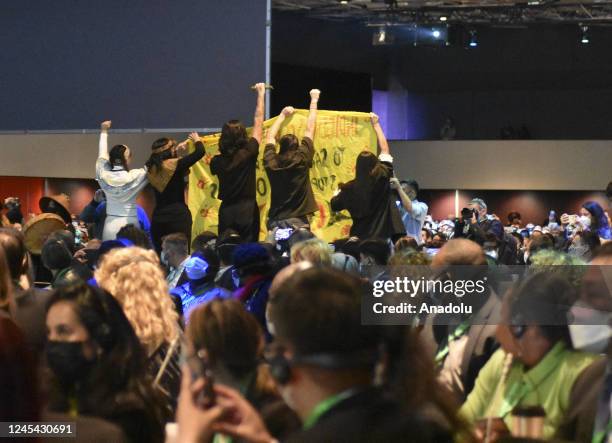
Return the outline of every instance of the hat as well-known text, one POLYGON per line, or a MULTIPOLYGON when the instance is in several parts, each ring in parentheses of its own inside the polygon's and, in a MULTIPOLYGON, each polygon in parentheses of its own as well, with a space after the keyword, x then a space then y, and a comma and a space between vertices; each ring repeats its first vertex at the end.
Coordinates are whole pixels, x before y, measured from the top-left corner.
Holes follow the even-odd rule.
POLYGON ((72 218, 69 207, 70 207, 70 198, 65 194, 58 194, 60 195, 43 196, 39 201, 39 207, 43 213, 51 213, 59 215, 64 221, 68 224, 72 222, 72 218))
POLYGON ((533 232, 542 232, 542 227, 538 225, 533 228, 533 232))

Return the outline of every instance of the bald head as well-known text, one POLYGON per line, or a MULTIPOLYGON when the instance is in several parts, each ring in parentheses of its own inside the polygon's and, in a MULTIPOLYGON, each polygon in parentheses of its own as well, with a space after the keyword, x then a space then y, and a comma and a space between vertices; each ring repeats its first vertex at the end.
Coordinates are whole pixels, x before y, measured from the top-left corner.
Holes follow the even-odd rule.
POLYGON ((433 266, 456 265, 486 265, 486 260, 484 252, 478 244, 470 240, 458 238, 448 241, 440 250, 433 259, 432 264, 433 266))

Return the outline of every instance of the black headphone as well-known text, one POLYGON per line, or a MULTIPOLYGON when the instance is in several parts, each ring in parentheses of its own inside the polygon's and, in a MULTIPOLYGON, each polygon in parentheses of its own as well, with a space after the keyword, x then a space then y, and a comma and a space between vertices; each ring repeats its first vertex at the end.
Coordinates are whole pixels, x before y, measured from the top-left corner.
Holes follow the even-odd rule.
POLYGON ((310 365, 326 369, 337 369, 364 368, 374 366, 380 358, 380 351, 370 349, 341 354, 323 353, 304 355, 297 355, 290 359, 285 356, 282 348, 278 348, 272 356, 266 359, 269 366, 272 377, 281 385, 287 384, 291 378, 291 367, 298 364, 310 365))
POLYGON ((527 328, 524 316, 520 313, 515 313, 512 317, 509 325, 509 329, 511 333, 516 339, 520 339, 526 332, 527 328))

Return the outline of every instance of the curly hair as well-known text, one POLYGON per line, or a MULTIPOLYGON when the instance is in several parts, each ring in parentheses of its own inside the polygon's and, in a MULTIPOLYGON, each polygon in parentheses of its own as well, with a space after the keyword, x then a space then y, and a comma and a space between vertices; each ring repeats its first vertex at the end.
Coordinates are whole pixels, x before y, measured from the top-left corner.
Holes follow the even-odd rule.
POLYGON ((173 341, 178 335, 178 316, 173 305, 159 260, 155 252, 138 247, 112 249, 102 260, 98 269, 95 274, 95 278, 100 286, 109 292, 118 300, 141 342, 150 357, 163 343, 173 341))

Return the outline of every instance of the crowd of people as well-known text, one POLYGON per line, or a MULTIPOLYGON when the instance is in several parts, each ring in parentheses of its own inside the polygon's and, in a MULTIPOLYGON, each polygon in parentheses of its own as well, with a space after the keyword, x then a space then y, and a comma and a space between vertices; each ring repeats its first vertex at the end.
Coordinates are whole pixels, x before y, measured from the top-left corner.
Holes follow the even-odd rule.
MULTIPOLYGON (((511 436, 525 435, 523 423, 540 419, 540 439, 601 443, 610 440, 611 293, 608 266, 612 264, 612 235, 608 213, 596 202, 586 202, 575 215, 553 213, 541 225, 523 225, 519 212, 510 213, 507 224, 491 213, 483 199, 473 199, 457 218, 432 221, 415 180, 396 179, 390 149, 376 114, 371 116, 381 155, 365 150, 356 159, 354 180, 340 185, 330 204, 333 211, 347 210, 353 221, 349 237, 328 243, 310 231, 310 218, 317 209, 310 184, 319 91, 312 89, 306 130, 301 140, 291 134, 277 137, 283 121, 295 111, 287 106, 263 139, 264 84, 256 84, 257 102, 251 136, 239 120, 224 124, 217 154, 211 161, 211 172, 219 178, 219 233, 203 232, 192 239, 191 215, 184 199, 185 176, 205 152, 198 133, 189 134, 194 150, 187 154, 187 144, 164 138, 153 142, 151 157, 141 169, 131 169, 129 147, 119 144, 108 150, 109 121, 102 122, 96 176, 101 189, 75 223, 57 199, 48 209, 67 223, 33 246, 32 231, 11 199, 0 233, 0 403, 2 421, 27 422, 44 421, 75 422, 79 441, 122 442, 399 442, 506 441, 511 436), (518 282, 502 289, 491 280, 472 313, 442 318, 439 313, 422 316, 405 325, 363 325, 363 300, 377 279, 392 279, 392 269, 410 266, 470 266, 484 273, 519 263, 529 270, 518 282), (272 190, 266 240, 259 241, 260 215, 255 198, 255 167, 262 141, 264 165, 272 190), (157 205, 150 220, 136 203, 136 196, 149 183, 155 190, 157 205), (570 318, 577 312, 593 313, 600 320, 574 325, 570 318), (562 272, 542 272, 554 265, 565 265, 562 272), (567 264, 584 270, 578 274, 565 271, 567 264), (367 269, 383 266, 386 270, 373 276, 367 269), (555 309, 533 309, 534 303, 555 309)), ((437 277, 453 281, 452 270, 437 277)), ((607 191, 612 204, 612 183, 607 191)))

